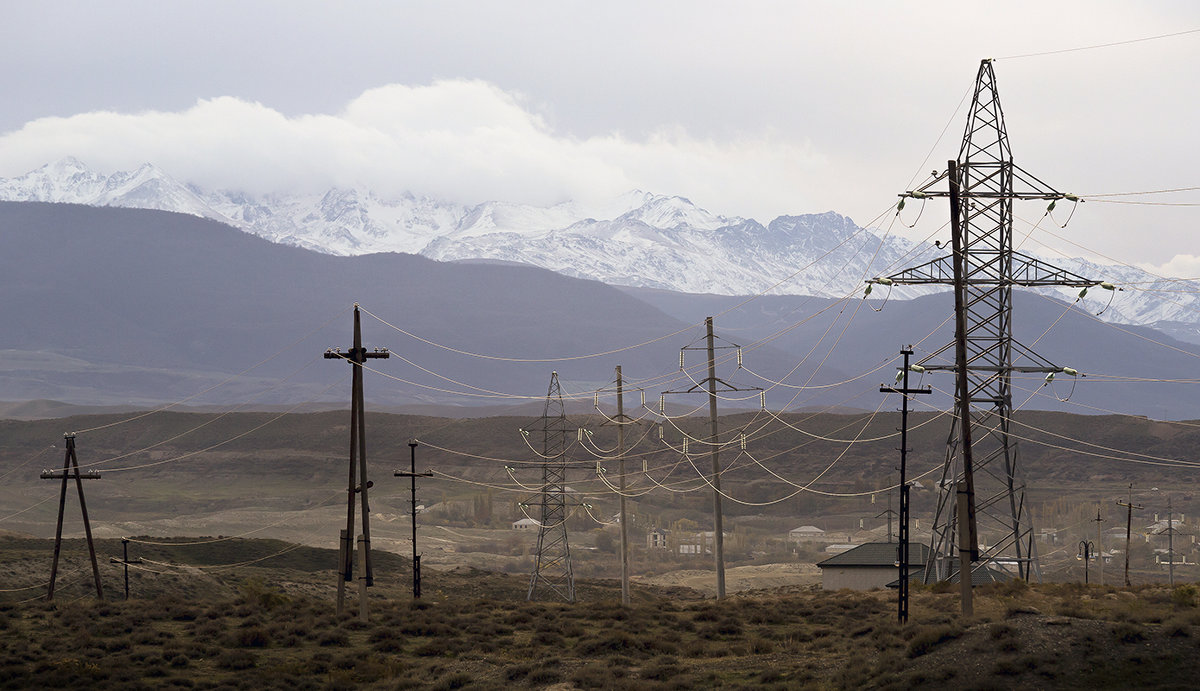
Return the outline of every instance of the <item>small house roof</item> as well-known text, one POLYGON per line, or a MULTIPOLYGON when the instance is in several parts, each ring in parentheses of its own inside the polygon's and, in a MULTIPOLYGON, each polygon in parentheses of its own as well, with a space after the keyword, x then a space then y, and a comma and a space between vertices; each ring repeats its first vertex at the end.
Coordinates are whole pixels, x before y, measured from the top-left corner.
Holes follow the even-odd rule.
MULTIPOLYGON (((899 542, 873 542, 859 545, 854 548, 815 564, 819 567, 895 567, 897 563, 899 542)), ((914 565, 923 566, 927 560, 929 548, 926 544, 910 544, 909 551, 909 563, 910 567, 914 565)))
MULTIPOLYGON (((973 569, 971 573, 971 581, 973 586, 978 586, 990 583, 1014 580, 1015 577, 1001 570, 987 567, 973 569)), ((910 583, 914 582, 918 583, 923 582, 925 568, 922 566, 910 572, 910 583)), ((959 574, 956 570, 950 578, 951 583, 959 583, 959 574)), ((897 588, 899 584, 899 578, 884 586, 888 588, 897 588)))
POLYGON ((791 530, 790 533, 798 533, 821 534, 825 533, 825 531, 816 526, 808 525, 804 525, 791 530))

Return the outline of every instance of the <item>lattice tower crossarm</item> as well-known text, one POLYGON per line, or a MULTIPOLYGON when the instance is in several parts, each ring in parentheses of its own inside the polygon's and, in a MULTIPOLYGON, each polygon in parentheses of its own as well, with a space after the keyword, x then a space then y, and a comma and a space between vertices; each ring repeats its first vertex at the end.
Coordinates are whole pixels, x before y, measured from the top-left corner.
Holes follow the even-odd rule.
POLYGON ((576 599, 567 529, 566 490, 567 441, 568 425, 557 372, 553 372, 551 378, 542 415, 537 432, 541 439, 543 461, 541 491, 527 506, 537 506, 539 524, 534 567, 526 599, 531 601, 548 592, 570 603, 576 599))
POLYGON ((1059 192, 1014 164, 991 60, 983 60, 979 68, 972 103, 957 161, 949 161, 947 171, 922 187, 902 194, 908 198, 949 197, 951 202, 952 254, 871 282, 893 285, 946 284, 954 287, 956 317, 955 340, 915 363, 923 370, 948 370, 956 373, 956 415, 951 427, 935 516, 926 581, 949 579, 957 569, 955 503, 956 484, 964 482, 968 492, 968 530, 975 565, 1026 579, 1041 579, 1015 439, 1010 436, 1012 413, 1011 376, 1013 372, 1075 372, 1055 364, 1018 343, 1012 336, 1012 286, 1090 287, 1101 283, 1012 250, 1012 201, 1033 199, 1078 201, 1075 196, 1059 192), (955 356, 947 363, 947 350, 955 356), (948 189, 937 189, 946 180, 948 189))

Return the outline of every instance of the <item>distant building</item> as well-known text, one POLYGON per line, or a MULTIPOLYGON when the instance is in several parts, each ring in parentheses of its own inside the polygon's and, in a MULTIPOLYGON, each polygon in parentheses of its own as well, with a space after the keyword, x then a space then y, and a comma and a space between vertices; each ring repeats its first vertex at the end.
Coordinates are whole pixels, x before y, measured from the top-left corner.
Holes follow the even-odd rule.
POLYGON ((646 545, 648 549, 669 549, 668 540, 668 531, 658 528, 652 528, 647 532, 646 541, 646 545))
MULTIPOLYGON (((712 554, 715 541, 715 531, 704 531, 702 532, 680 535, 676 538, 677 551, 680 554, 691 555, 712 554)), ((722 532, 724 537, 728 537, 726 533, 722 532)))
POLYGON ((807 541, 820 541, 825 539, 826 531, 811 525, 806 525, 795 528, 788 532, 788 540, 794 542, 807 541))
MULTIPOLYGON (((848 589, 855 590, 869 590, 883 587, 898 578, 898 556, 899 542, 873 542, 860 545, 818 563, 822 576, 822 588, 826 590, 848 589)), ((929 551, 927 544, 909 544, 909 566, 913 571, 924 567, 929 551)))
POLYGON ((530 530, 540 528, 540 522, 531 518, 524 518, 513 522, 511 525, 512 530, 530 530))

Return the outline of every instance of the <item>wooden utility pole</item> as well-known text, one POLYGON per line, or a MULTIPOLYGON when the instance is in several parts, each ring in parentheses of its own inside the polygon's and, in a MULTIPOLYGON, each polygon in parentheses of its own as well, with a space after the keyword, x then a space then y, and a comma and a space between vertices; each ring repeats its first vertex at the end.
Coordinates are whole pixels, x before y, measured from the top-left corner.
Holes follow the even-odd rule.
MULTIPOLYGON (((910 357, 914 352, 909 345, 900 351, 903 357, 903 369, 899 378, 900 388, 881 386, 880 393, 898 393, 902 394, 900 462, 900 506, 898 564, 899 575, 898 588, 898 620, 902 625, 908 621, 909 587, 909 556, 910 552, 909 525, 910 513, 909 490, 906 473, 908 416, 910 395, 931 394, 932 388, 909 388, 910 357)), ((891 539, 891 519, 889 506, 889 543, 891 539)))
POLYGON ((713 321, 712 317, 706 317, 706 338, 708 363, 708 381, 710 424, 710 434, 712 473, 714 532, 714 555, 717 583, 717 599, 725 598, 726 586, 723 546, 723 522, 720 483, 719 445, 715 363, 713 321))
MULTIPOLYGON (((362 345, 360 312, 359 305, 355 302, 353 324, 353 347, 347 352, 331 348, 324 353, 325 359, 342 359, 352 364, 350 443, 346 529, 340 535, 340 573, 337 598, 337 613, 344 611, 346 583, 354 579, 354 545, 351 541, 355 533, 355 496, 360 496, 362 533, 360 539, 360 564, 362 584, 360 591, 365 595, 365 588, 373 585, 373 573, 370 552, 370 540, 368 491, 373 485, 367 478, 367 466, 365 446, 365 413, 363 399, 363 366, 367 359, 387 358, 391 355, 386 348, 377 348, 369 353, 362 345)), ((366 607, 364 598, 361 607, 364 613, 366 607)))
MULTIPOLYGON (((961 504, 965 493, 966 510, 960 514, 957 528, 960 535, 965 533, 971 562, 977 561, 979 557, 974 485, 971 406, 972 397, 968 365, 967 332, 968 301, 966 277, 967 269, 960 209, 960 182, 957 161, 951 160, 947 162, 951 222, 952 260, 954 269, 955 355, 957 418, 959 423, 963 478, 959 499, 961 504)), ((960 536, 960 546, 964 542, 960 536)))
POLYGON ((395 477, 409 477, 411 481, 410 488, 410 494, 412 534, 412 559, 413 577, 412 594, 415 599, 419 599, 421 595, 421 579, 420 558, 417 547, 417 518, 416 477, 432 477, 432 472, 417 473, 415 469, 415 451, 418 445, 417 439, 410 439, 408 443, 410 450, 410 472, 398 471, 393 472, 395 477))
POLYGON ((1174 529, 1173 526, 1173 513, 1171 503, 1171 497, 1169 493, 1167 497, 1168 505, 1168 554, 1169 562, 1168 566, 1169 576, 1169 585, 1173 588, 1175 584, 1174 577, 1174 561, 1173 538, 1174 529))
POLYGON ((620 524, 621 576, 621 601, 623 606, 628 607, 631 603, 629 578, 630 574, 628 534, 626 486, 625 438, 624 429, 627 422, 624 411, 622 367, 618 365, 616 370, 617 416, 615 420, 617 428, 618 480, 620 511, 619 520, 620 524))
MULTIPOLYGON (((693 393, 706 390, 709 402, 710 435, 707 442, 710 446, 712 473, 709 483, 712 489, 712 495, 714 526, 714 539, 713 548, 717 587, 717 600, 723 599, 726 593, 723 542, 722 494, 720 484, 721 469, 720 464, 717 403, 718 384, 724 392, 762 390, 758 387, 738 388, 716 377, 715 351, 716 349, 712 316, 705 319, 706 330, 704 351, 707 355, 707 378, 684 390, 663 392, 666 394, 693 393)), ((684 368, 683 351, 702 349, 692 346, 681 348, 680 369, 684 368)), ((739 349, 738 366, 741 366, 740 346, 733 344, 724 346, 720 349, 739 349)))
POLYGON ((128 556, 128 547, 129 539, 123 537, 122 542, 123 554, 121 560, 114 557, 110 557, 110 563, 117 564, 122 564, 124 567, 124 587, 125 601, 129 600, 130 593, 129 588, 129 564, 139 564, 143 563, 141 558, 130 560, 128 556))
POLYGON ((44 470, 40 475, 41 479, 61 479, 60 499, 51 574, 46 601, 53 600, 62 543, 62 531, 68 480, 73 478, 76 484, 98 600, 103 598, 102 587, 82 482, 83 479, 99 479, 101 474, 97 471, 81 472, 77 461, 74 432, 64 434, 66 445, 63 468, 59 471, 44 470))
POLYGON ((1129 574, 1129 557, 1130 545, 1132 512, 1135 508, 1140 510, 1145 508, 1143 506, 1133 504, 1132 499, 1132 490, 1133 484, 1130 483, 1129 488, 1128 501, 1124 502, 1116 501, 1117 505, 1127 507, 1127 529, 1125 549, 1124 582, 1127 587, 1131 586, 1131 582, 1129 574))

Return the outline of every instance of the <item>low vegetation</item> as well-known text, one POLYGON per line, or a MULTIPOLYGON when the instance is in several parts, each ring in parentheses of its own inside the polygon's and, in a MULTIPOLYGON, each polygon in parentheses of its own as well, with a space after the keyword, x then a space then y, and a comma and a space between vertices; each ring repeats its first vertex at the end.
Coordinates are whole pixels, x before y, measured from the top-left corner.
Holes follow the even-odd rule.
MULTIPOLYGON (((637 589, 634 607, 620 607, 614 581, 580 581, 580 603, 524 602, 524 578, 482 571, 430 572, 425 598, 413 601, 398 579, 382 579, 371 595, 369 622, 360 622, 352 591, 347 613, 334 613, 332 552, 296 552, 277 569, 267 560, 199 588, 186 586, 190 576, 143 575, 131 601, 95 601, 77 578, 51 604, 40 600, 0 603, 0 689, 101 687, 326 689, 333 688, 490 688, 669 689, 700 688, 905 688, 936 685, 972 688, 1190 686, 1200 668, 1200 591, 1195 585, 1124 587, 1007 584, 976 588, 976 618, 962 620, 956 592, 941 588, 914 588, 910 624, 897 625, 893 592, 831 592, 795 587, 739 594, 718 603, 687 590, 637 589)), ((274 544, 222 543, 225 559, 274 549, 274 544)), ((19 550, 0 551, 6 564, 19 550)))

